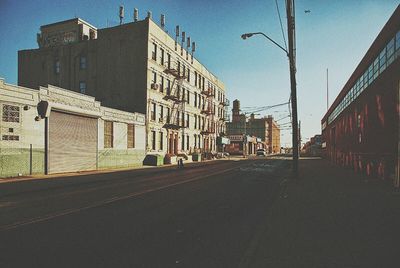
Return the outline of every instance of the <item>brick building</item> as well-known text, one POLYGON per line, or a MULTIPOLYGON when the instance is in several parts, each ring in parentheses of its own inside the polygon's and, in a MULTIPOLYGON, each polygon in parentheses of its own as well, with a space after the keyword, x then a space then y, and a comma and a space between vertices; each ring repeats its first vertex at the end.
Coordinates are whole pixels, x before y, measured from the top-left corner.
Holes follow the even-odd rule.
POLYGON ((370 47, 321 121, 323 140, 322 147, 326 149, 327 157, 336 164, 352 168, 356 171, 391 181, 398 187, 400 183, 399 178, 399 114, 400 100, 399 96, 400 84, 400 6, 398 6, 370 47))

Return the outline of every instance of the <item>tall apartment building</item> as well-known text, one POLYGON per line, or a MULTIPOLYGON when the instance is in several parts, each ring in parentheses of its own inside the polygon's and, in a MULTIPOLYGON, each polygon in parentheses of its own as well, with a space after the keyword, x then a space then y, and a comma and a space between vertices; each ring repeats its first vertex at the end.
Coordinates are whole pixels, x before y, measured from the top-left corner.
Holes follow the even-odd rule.
POLYGON ((148 152, 177 154, 181 152, 190 153, 196 151, 208 152, 217 150, 216 141, 218 136, 223 136, 225 132, 226 108, 228 104, 224 84, 193 56, 195 45, 177 26, 176 33, 172 38, 165 29, 163 22, 160 27, 149 15, 145 19, 132 22, 113 27, 98 29, 79 18, 42 26, 38 39, 39 49, 23 50, 18 52, 18 85, 37 88, 42 85, 51 84, 94 96, 106 106, 130 112, 139 112, 146 115, 147 137, 146 147, 148 152))

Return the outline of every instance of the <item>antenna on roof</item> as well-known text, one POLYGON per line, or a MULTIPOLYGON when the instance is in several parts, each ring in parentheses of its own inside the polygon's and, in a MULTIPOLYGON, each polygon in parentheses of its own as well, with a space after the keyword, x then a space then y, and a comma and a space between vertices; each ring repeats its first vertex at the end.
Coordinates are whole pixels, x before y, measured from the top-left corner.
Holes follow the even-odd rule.
POLYGON ((134 22, 137 22, 138 20, 138 9, 136 8, 134 8, 134 13, 133 18, 134 22))
POLYGON ((176 35, 175 40, 175 52, 177 49, 177 40, 179 36, 180 32, 180 28, 179 25, 177 25, 175 31, 176 35))
POLYGON ((161 14, 161 18, 160 21, 162 29, 164 30, 165 26, 165 15, 163 14, 161 14))
POLYGON ((192 46, 191 61, 192 65, 193 63, 193 56, 196 49, 196 43, 194 42, 192 42, 192 46))
POLYGON ((186 56, 186 60, 188 60, 189 50, 189 49, 191 45, 191 38, 189 37, 187 37, 187 41, 186 46, 187 44, 186 56))
POLYGON ((122 5, 119 6, 119 11, 120 25, 122 24, 124 16, 124 6, 122 5))
POLYGON ((182 32, 181 48, 181 56, 183 56, 183 49, 186 37, 186 33, 183 31, 182 32))

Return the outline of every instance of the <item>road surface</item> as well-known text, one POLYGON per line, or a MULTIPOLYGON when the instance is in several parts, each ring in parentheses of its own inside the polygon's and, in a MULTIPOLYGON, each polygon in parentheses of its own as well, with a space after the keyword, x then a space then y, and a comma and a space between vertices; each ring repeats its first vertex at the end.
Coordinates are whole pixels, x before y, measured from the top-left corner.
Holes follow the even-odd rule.
POLYGON ((251 253, 257 242, 257 233, 268 221, 268 211, 276 199, 282 196, 282 182, 288 174, 290 160, 257 158, 250 160, 224 160, 186 165, 184 169, 173 167, 166 167, 69 177, 0 184, 0 267, 240 267, 244 260, 251 258, 251 253))

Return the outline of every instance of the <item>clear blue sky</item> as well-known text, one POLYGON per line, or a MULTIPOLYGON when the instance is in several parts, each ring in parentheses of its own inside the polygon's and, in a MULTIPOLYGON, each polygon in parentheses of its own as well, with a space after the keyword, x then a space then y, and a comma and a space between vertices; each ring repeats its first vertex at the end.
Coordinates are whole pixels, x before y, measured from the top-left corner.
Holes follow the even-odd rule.
MULTIPOLYGON (((37 48, 36 35, 41 25, 72 18, 77 16, 100 28, 106 27, 107 23, 115 24, 118 20, 118 6, 122 3, 125 7, 125 21, 131 21, 134 7, 138 7, 141 20, 145 16, 148 9, 152 11, 154 20, 158 21, 161 13, 165 13, 167 28, 172 32, 177 23, 197 44, 196 57, 225 83, 229 100, 240 99, 242 107, 266 106, 288 101, 290 88, 288 62, 284 53, 261 36, 255 36, 247 40, 240 39, 241 33, 262 31, 283 45, 283 40, 275 4, 275 0, 229 0, 198 1, 184 0, 166 0, 162 1, 150 0, 124 1, 100 0, 33 0, 29 1, 13 0, 0 0, 0 77, 5 78, 8 83, 17 84, 17 51, 21 49, 37 48)), ((397 6, 399 0, 337 0, 333 1, 311 0, 296 0, 298 110, 302 128, 302 138, 308 138, 320 132, 320 121, 326 110, 326 69, 329 68, 330 103, 333 101, 375 38, 397 6), (311 10, 310 14, 303 11, 311 10)), ((261 115, 273 114, 276 119, 287 115, 287 106, 262 112, 261 115)), ((284 0, 277 0, 285 29, 286 23, 284 0)), ((283 130, 282 144, 290 146, 290 130, 283 130)), ((289 120, 285 119, 280 121, 284 125, 289 120)))

